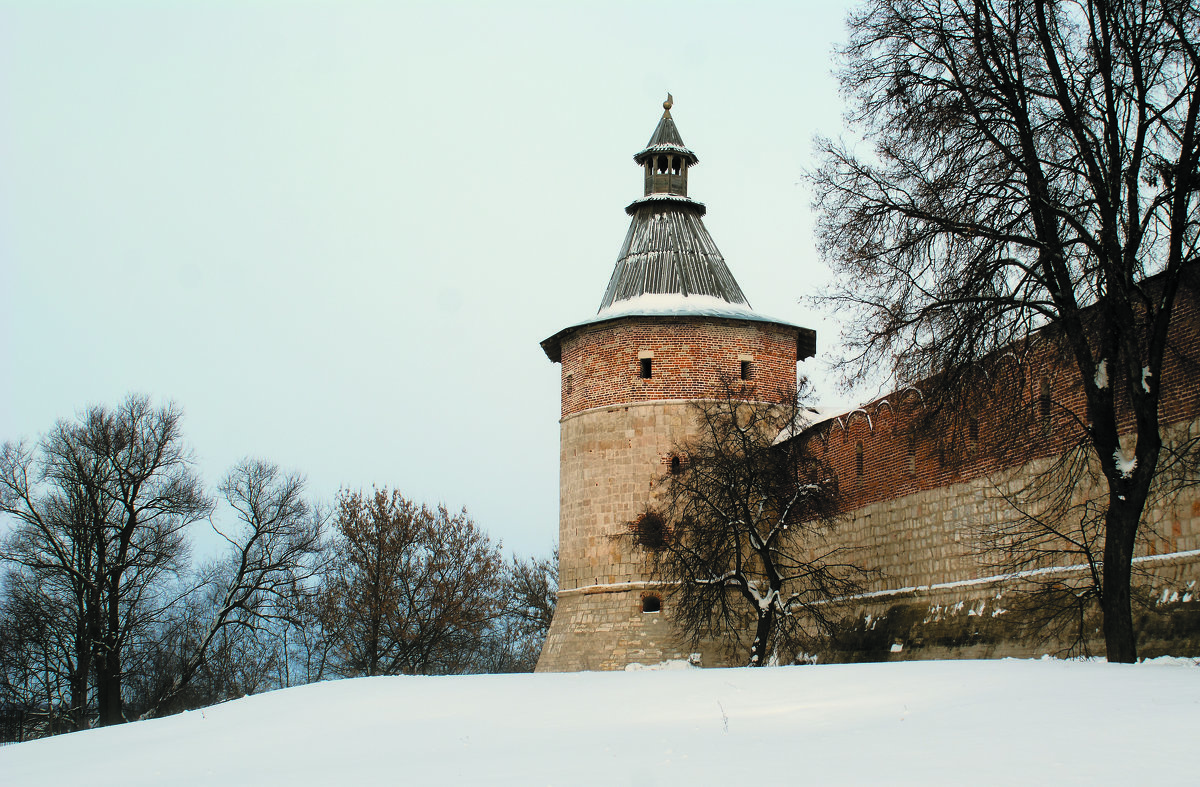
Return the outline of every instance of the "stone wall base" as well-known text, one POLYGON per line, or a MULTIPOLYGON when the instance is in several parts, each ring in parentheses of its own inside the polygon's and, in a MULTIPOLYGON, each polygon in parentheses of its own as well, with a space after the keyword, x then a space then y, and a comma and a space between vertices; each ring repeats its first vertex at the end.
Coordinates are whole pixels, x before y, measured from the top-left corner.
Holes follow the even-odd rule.
MULTIPOLYGON (((839 634, 819 654, 803 654, 824 662, 852 662, 932 659, 1104 655, 1105 648, 1098 607, 1094 602, 1079 615, 1063 614, 1047 625, 1046 610, 1054 606, 1055 595, 1063 601, 1082 583, 1082 571, 1065 571, 1058 575, 935 586, 876 594, 848 603, 839 634), (1033 594, 1050 590, 1051 598, 1033 594)), ((1200 554, 1187 553, 1140 560, 1135 563, 1134 618, 1139 657, 1150 658, 1163 655, 1200 657, 1200 554)))

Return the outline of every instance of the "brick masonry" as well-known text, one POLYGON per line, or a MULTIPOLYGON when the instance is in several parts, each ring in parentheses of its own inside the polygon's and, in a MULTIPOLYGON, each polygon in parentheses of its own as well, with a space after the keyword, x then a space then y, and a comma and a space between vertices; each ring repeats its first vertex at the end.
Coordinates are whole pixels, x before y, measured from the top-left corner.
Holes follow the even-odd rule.
POLYGON ((782 392, 796 386, 797 329, 771 323, 707 318, 667 317, 628 317, 581 328, 562 339, 562 417, 608 405, 665 400, 686 400, 721 396, 723 378, 739 380, 742 359, 750 358, 750 383, 764 400, 775 401, 782 392), (640 361, 647 356, 652 362, 650 379, 640 378, 640 361))
MULTIPOLYGON (((841 416, 820 423, 809 430, 813 450, 830 462, 838 477, 848 511, 876 502, 897 500, 915 492, 949 486, 992 475, 1001 469, 1023 466, 1031 460, 1056 456, 1080 438, 1079 429, 1087 420, 1083 388, 1074 363, 1048 333, 1014 344, 982 365, 977 375, 962 381, 974 389, 969 415, 929 417, 919 387, 898 391, 841 416)), ((1160 417, 1163 424, 1188 423, 1200 416, 1200 321, 1197 291, 1189 286, 1182 289, 1161 374, 1160 417)), ((1132 417, 1118 390, 1117 412, 1123 412, 1121 431, 1133 431, 1132 417)))

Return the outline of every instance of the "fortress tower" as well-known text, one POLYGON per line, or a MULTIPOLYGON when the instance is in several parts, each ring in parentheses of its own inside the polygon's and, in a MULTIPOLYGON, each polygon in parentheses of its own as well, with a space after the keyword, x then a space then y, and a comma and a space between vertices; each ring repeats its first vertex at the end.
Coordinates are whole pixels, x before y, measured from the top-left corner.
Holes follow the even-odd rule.
MULTIPOLYGON (((685 657, 696 651, 680 638, 670 620, 669 595, 652 581, 646 550, 631 536, 630 523, 655 506, 656 483, 672 467, 673 449, 693 429, 690 402, 720 396, 722 379, 744 380, 762 399, 771 400, 796 383, 796 363, 815 353, 815 332, 754 313, 704 225, 705 205, 688 198, 688 175, 699 159, 683 142, 670 113, 670 96, 647 146, 633 157, 644 172, 644 195, 626 207, 631 223, 597 314, 556 333, 540 344, 550 359, 561 364, 559 593, 556 612, 537 667, 538 671, 604 670, 685 657)), ((699 648, 706 667, 724 664, 724 652, 716 645, 699 648)))

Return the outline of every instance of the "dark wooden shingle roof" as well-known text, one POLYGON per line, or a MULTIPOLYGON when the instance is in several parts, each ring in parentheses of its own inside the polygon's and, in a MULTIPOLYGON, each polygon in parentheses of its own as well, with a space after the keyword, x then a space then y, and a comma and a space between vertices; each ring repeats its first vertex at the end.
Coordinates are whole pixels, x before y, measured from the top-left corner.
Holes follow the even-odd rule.
POLYGON ((749 304, 702 221, 703 206, 685 198, 664 198, 652 195, 630 205, 633 217, 613 272, 599 308, 601 312, 618 302, 646 294, 701 295, 715 297, 732 304, 749 304))
POLYGON ((689 165, 694 166, 698 161, 696 154, 686 147, 668 110, 666 110, 645 148, 634 155, 634 160, 639 164, 643 164, 647 158, 655 153, 666 152, 679 154, 689 159, 689 165))

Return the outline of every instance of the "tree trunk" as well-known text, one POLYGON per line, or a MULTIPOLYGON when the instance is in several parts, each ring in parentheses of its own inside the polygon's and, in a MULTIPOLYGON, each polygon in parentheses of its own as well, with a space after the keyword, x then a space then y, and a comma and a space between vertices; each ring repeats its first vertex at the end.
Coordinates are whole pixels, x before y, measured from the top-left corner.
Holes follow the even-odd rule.
POLYGON ((116 643, 109 637, 105 637, 103 643, 104 651, 98 661, 96 673, 96 689, 98 716, 98 724, 103 727, 124 722, 121 695, 120 661, 116 643))
POLYGON ((1111 662, 1136 663, 1136 638, 1132 621, 1131 598, 1131 563, 1134 541, 1139 517, 1130 505, 1110 505, 1107 514, 1104 553, 1102 607, 1107 660, 1111 662))
POLYGON ((765 666, 770 636, 773 626, 774 611, 771 609, 759 611, 754 641, 752 645, 752 651, 748 666, 755 667, 765 666))
POLYGON ((122 723, 122 719, 119 699, 120 693, 120 681, 106 669, 97 671, 96 679, 98 718, 98 725, 107 726, 122 723))
POLYGON ((70 707, 68 716, 70 729, 74 732, 86 728, 88 676, 84 668, 77 667, 69 674, 70 707))
MULTIPOLYGON (((106 619, 106 629, 100 638, 101 648, 96 668, 96 679, 98 722, 101 727, 124 722, 121 692, 121 663, 119 637, 120 625, 119 603, 115 593, 111 593, 109 598, 106 619)), ((114 581, 111 586, 116 587, 119 583, 114 581)))
POLYGON ((71 730, 76 731, 84 729, 86 725, 88 701, 88 689, 92 646, 91 639, 88 635, 88 622, 81 617, 76 626, 74 653, 75 663, 69 674, 68 680, 70 695, 69 725, 71 730))

